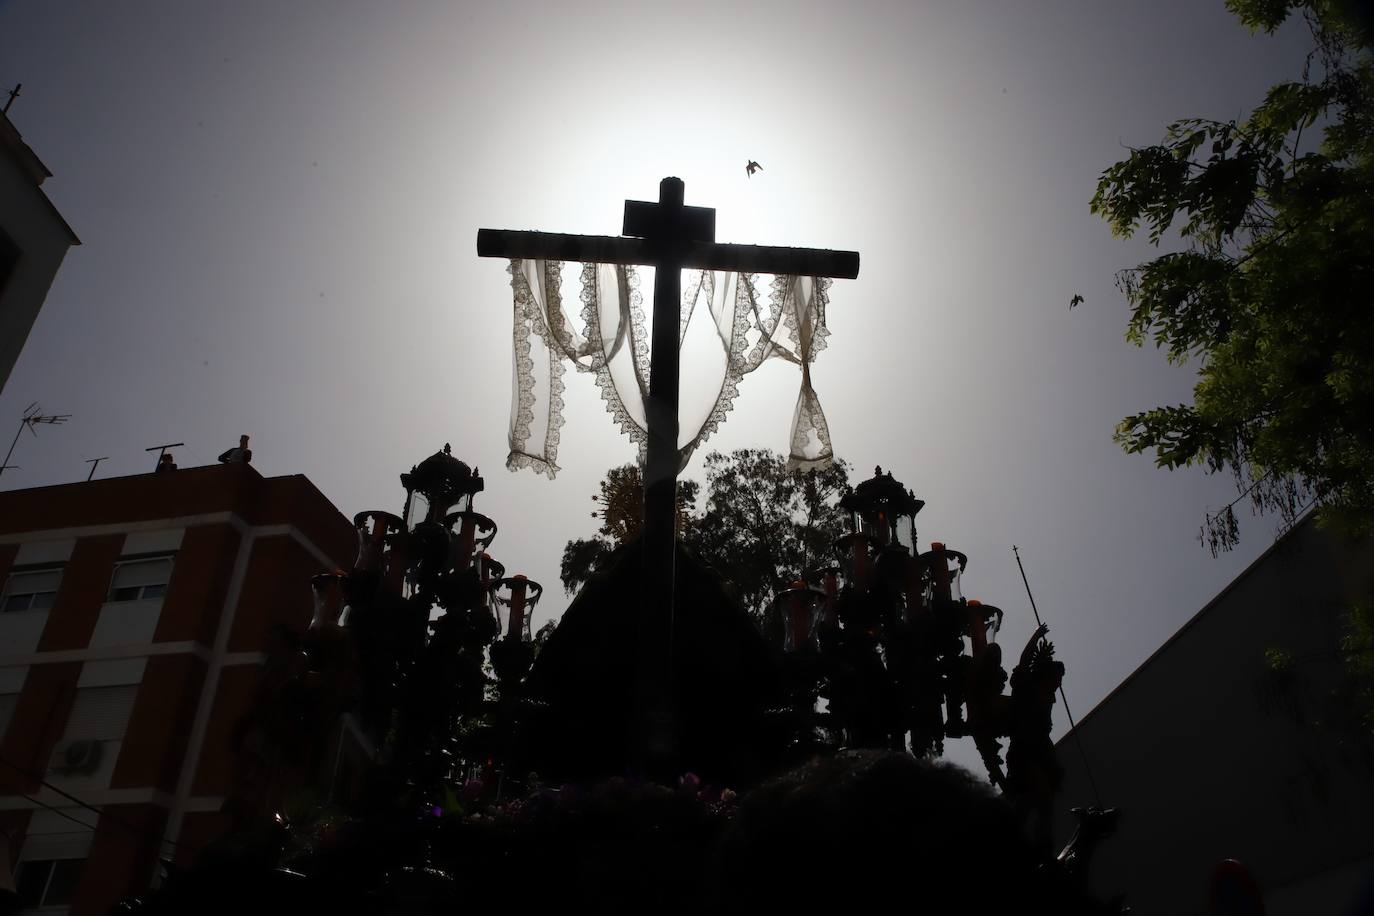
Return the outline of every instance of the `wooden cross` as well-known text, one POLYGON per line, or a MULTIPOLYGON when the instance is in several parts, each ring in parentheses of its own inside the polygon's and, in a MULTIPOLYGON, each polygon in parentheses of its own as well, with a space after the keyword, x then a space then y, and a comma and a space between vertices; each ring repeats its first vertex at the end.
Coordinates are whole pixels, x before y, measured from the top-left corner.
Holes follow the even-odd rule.
POLYGON ((649 394, 646 406, 647 436, 643 541, 643 577, 636 692, 641 771, 659 778, 673 778, 676 741, 672 710, 672 645, 674 604, 676 493, 678 445, 680 282, 683 268, 852 279, 858 275, 858 252, 721 244, 714 241, 715 209, 684 206, 684 183, 676 177, 662 179, 658 202, 626 200, 622 237, 587 236, 534 232, 478 229, 478 256, 654 266, 655 272, 649 394))

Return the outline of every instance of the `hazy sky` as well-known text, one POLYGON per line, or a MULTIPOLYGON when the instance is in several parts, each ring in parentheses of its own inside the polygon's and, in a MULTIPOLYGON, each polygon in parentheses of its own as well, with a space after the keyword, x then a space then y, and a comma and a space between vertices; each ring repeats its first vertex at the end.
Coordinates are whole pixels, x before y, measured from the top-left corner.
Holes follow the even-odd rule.
MULTIPOLYGON (((1122 340, 1127 312, 1112 275, 1150 253, 1142 243, 1116 241, 1087 208, 1099 172, 1182 116, 1243 116, 1274 80, 1297 74, 1307 43, 1301 29, 1251 37, 1216 0, 1013 2, 759 3, 153 2, 0 0, 0 86, 24 85, 9 117, 55 175, 44 187, 85 244, 69 253, 0 402, 4 446, 30 400, 74 417, 21 442, 0 489, 83 480, 91 457, 106 455, 99 477, 151 471, 146 446, 182 439, 181 466, 207 463, 247 432, 263 474, 305 473, 343 512, 400 507, 399 473, 446 442, 484 473, 488 487, 476 505, 501 525, 492 554, 546 584, 545 612, 564 608, 557 563, 565 540, 593 532, 590 496, 605 469, 633 458, 587 376, 570 377, 558 480, 505 472, 512 306, 504 263, 475 258, 477 227, 617 234, 625 198, 653 199, 664 175, 684 178, 688 203, 716 207, 718 240, 855 249, 863 256, 859 280, 835 282, 829 318, 833 335, 812 374, 840 454, 865 478, 880 463, 927 501, 917 529, 970 554, 965 593, 1008 611, 1002 641, 1016 652, 1034 626, 1010 549, 1016 542, 1068 673, 1065 688, 1080 718, 1273 540, 1274 521, 1248 523, 1242 549, 1216 561, 1195 541, 1203 511, 1235 496, 1230 480, 1155 470, 1149 457, 1124 455, 1110 437, 1123 414, 1188 397, 1192 374, 1122 340), (746 158, 765 168, 747 180, 746 158)), ((798 374, 782 364, 745 378, 735 413, 708 447, 785 446, 798 374)))

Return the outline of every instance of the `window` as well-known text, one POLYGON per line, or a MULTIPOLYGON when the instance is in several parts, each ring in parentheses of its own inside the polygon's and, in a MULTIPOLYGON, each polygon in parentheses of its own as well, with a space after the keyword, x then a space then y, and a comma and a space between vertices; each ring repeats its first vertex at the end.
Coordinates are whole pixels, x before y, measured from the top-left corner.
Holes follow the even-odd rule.
POLYGON ((6 612, 48 608, 53 605, 61 576, 61 568, 14 572, 7 579, 3 592, 0 596, 0 612, 6 612))
POLYGON ((146 600, 164 597, 173 562, 169 556, 150 559, 121 562, 116 567, 111 586, 109 600, 113 602, 146 600))
POLYGON ((19 864, 15 885, 21 909, 35 909, 68 906, 71 902, 85 863, 84 859, 27 860, 19 864))

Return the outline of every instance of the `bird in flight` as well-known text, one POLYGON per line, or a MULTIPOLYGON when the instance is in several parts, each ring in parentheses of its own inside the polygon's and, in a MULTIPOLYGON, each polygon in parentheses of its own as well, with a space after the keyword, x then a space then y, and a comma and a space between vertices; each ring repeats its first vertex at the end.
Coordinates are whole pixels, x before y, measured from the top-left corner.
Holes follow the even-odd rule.
POLYGON ((1069 307, 1071 310, 1078 305, 1084 303, 1084 297, 1078 294, 1074 294, 1070 301, 1069 307))
POLYGON ((752 160, 747 160, 746 169, 747 176, 751 177, 757 171, 761 170, 762 166, 756 161, 752 160))

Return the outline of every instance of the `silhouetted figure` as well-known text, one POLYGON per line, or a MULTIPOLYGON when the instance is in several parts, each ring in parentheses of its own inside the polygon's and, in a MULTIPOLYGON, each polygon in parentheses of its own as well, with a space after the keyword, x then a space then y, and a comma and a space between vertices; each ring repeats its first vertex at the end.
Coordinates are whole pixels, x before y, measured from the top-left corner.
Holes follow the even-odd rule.
POLYGON ((992 643, 975 655, 970 666, 967 702, 969 717, 969 730, 987 770, 991 782, 1000 789, 1006 790, 1006 777, 1004 773, 999 738, 1010 731, 1011 699, 1002 693, 1008 679, 1002 664, 1002 654, 1000 645, 992 643))
POLYGON ((249 440, 249 435, 241 435, 238 447, 227 450, 218 457, 219 462, 228 464, 235 463, 247 464, 251 462, 253 452, 248 448, 249 440))
POLYGON ((751 177, 757 171, 762 170, 762 166, 756 161, 752 160, 748 160, 746 166, 746 172, 748 177, 751 177))
POLYGON ((155 473, 161 473, 175 471, 178 469, 173 457, 170 453, 162 453, 155 468, 155 473))
POLYGON ((1062 773, 1050 735, 1052 724, 1051 713, 1064 673, 1064 665, 1054 659, 1054 647, 1045 637, 1049 626, 1041 624, 1027 643, 1011 676, 1011 710, 1007 759, 1007 789, 1028 821, 1033 834, 1047 848, 1050 842, 1052 800, 1062 780, 1062 773))

